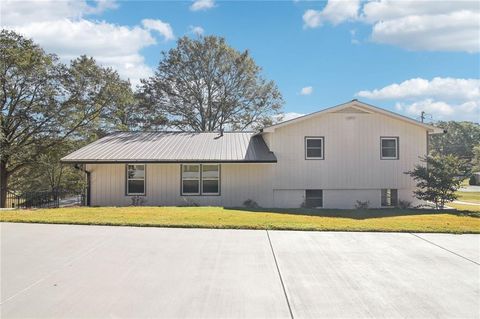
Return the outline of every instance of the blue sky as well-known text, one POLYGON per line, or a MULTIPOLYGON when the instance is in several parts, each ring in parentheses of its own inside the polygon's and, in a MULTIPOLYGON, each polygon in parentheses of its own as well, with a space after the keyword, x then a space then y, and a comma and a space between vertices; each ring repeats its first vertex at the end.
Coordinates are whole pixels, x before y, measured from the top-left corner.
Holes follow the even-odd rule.
POLYGON ((217 35, 225 37, 230 45, 239 50, 248 49, 255 60, 263 69, 264 76, 276 82, 285 99, 284 111, 290 116, 312 112, 356 98, 369 103, 416 118, 423 109, 432 115, 433 120, 463 119, 480 122, 480 1, 401 1, 383 0, 367 1, 351 0, 309 1, 220 1, 208 0, 186 1, 51 1, 7 1, 2 6, 2 26, 16 30, 35 40, 48 50, 57 53, 66 61, 81 54, 93 55, 100 63, 116 68, 124 78, 130 78, 135 85, 139 78, 151 75, 158 63, 161 52, 175 46, 175 40, 182 36, 217 35))

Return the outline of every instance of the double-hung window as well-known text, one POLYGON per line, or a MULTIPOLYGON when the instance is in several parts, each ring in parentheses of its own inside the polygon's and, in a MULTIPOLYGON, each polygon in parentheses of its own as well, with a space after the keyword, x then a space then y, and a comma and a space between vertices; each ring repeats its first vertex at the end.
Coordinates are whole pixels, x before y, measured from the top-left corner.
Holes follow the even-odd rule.
POLYGON ((305 140, 305 159, 312 159, 323 160, 324 158, 324 137, 306 137, 305 140))
POLYGON ((202 164, 202 194, 207 195, 219 195, 219 164, 202 164))
POLYGON ((184 164, 182 167, 182 175, 181 177, 182 183, 181 187, 182 195, 219 195, 220 191, 220 164, 184 164))
POLYGON ((381 159, 384 160, 395 160, 399 159, 399 138, 397 137, 381 137, 381 159))
POLYGON ((145 164, 127 164, 127 172, 126 176, 127 178, 126 189, 127 195, 145 195, 145 164))
POLYGON ((200 164, 187 164, 182 166, 182 195, 200 195, 200 164))

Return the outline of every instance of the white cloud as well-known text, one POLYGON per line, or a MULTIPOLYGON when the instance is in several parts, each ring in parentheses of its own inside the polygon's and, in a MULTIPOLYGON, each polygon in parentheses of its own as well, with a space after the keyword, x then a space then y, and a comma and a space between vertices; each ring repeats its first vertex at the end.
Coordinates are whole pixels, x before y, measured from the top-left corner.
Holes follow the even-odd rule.
POLYGON ((430 80, 419 78, 411 79, 398 84, 396 83, 386 86, 382 88, 369 91, 361 91, 357 93, 358 96, 375 100, 396 100, 395 109, 408 115, 414 117, 418 117, 422 111, 429 113, 434 120, 449 119, 458 119, 480 122, 480 79, 469 79, 447 78, 437 77, 430 80))
POLYGON ((203 35, 205 31, 204 30, 202 27, 198 26, 190 26, 190 32, 198 36, 199 36, 203 35))
POLYGON ((480 122, 480 103, 477 101, 470 101, 458 104, 450 103, 442 101, 435 101, 430 99, 423 100, 411 103, 401 103, 403 102, 396 103, 395 108, 400 111, 404 111, 408 115, 412 117, 419 117, 422 111, 425 112, 432 117, 432 119, 436 121, 441 120, 449 120, 453 119, 462 120, 467 120, 476 122, 480 122))
POLYGON ((144 58, 139 52, 144 48, 158 43, 152 31, 160 32, 166 40, 174 37, 170 25, 159 20, 150 20, 142 26, 124 26, 102 21, 90 21, 86 16, 100 13, 104 10, 115 8, 116 2, 108 0, 96 1, 95 6, 88 5, 86 1, 80 0, 76 1, 72 0, 58 1, 54 0, 32 1, 7 1, 2 2, 2 27, 16 31, 40 44, 46 51, 56 53, 65 63, 83 54, 93 57, 102 65, 114 68, 125 79, 130 79, 133 85, 139 84, 139 79, 153 75, 153 71, 145 62, 144 58))
POLYGON ((195 0, 191 6, 190 5, 190 10, 195 11, 206 10, 214 7, 215 5, 215 4, 214 0, 195 0))
POLYGON ((359 11, 358 2, 356 9, 354 3, 337 0, 330 0, 323 11, 307 10, 303 16, 304 26, 313 28, 321 26, 325 21, 335 25, 342 22, 356 20, 372 25, 371 39, 375 42, 398 46, 410 50, 480 52, 480 6, 477 1, 427 1, 369 0, 363 3, 363 7, 359 11))
POLYGON ((480 99, 480 79, 468 79, 435 77, 431 80, 416 78, 407 80, 399 84, 395 83, 384 87, 380 89, 361 91, 357 93, 358 96, 373 99, 400 99, 423 98, 430 98, 454 100, 467 100, 480 99))
POLYGON ((373 27, 372 36, 372 40, 376 42, 394 45, 411 50, 440 51, 463 51, 472 53, 480 51, 480 14, 474 12, 463 10, 446 14, 428 15, 413 15, 395 19, 377 22, 373 27))
POLYGON ((309 95, 313 93, 313 87, 311 86, 306 86, 308 87, 303 87, 300 92, 301 95, 309 95))
POLYGON ((310 9, 305 12, 303 16, 304 26, 307 27, 314 28, 320 26, 325 22, 328 22, 334 25, 336 25, 345 21, 355 19, 359 8, 360 2, 359 0, 330 0, 322 11, 314 10, 310 9))
POLYGON ((173 30, 169 23, 167 23, 157 19, 143 19, 142 22, 143 26, 148 30, 154 30, 160 33, 167 41, 169 40, 173 40, 175 37, 173 33, 173 30))

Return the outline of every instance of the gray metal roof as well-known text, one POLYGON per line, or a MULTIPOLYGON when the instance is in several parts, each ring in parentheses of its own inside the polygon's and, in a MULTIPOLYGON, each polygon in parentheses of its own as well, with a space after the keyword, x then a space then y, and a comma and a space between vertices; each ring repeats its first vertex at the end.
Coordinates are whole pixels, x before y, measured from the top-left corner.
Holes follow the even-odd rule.
POLYGON ((221 137, 219 133, 158 132, 118 132, 100 139, 62 158, 63 162, 85 163, 132 162, 221 162, 276 162, 276 157, 268 148, 261 135, 250 132, 226 132, 221 137))

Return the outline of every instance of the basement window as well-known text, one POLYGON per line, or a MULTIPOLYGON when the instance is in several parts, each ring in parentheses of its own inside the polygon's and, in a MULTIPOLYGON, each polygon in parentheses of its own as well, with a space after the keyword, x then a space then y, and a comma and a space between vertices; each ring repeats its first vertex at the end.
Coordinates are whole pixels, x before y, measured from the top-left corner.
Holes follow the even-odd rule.
POLYGON ((309 189, 311 190, 305 190, 305 206, 308 207, 312 208, 323 207, 323 190, 315 190, 309 189))
POLYGON ((127 195, 145 195, 145 164, 127 164, 127 175, 126 173, 127 180, 127 188, 126 186, 127 195))
POLYGON ((382 189, 381 192, 381 206, 384 207, 393 207, 398 206, 398 190, 396 189, 382 189))

